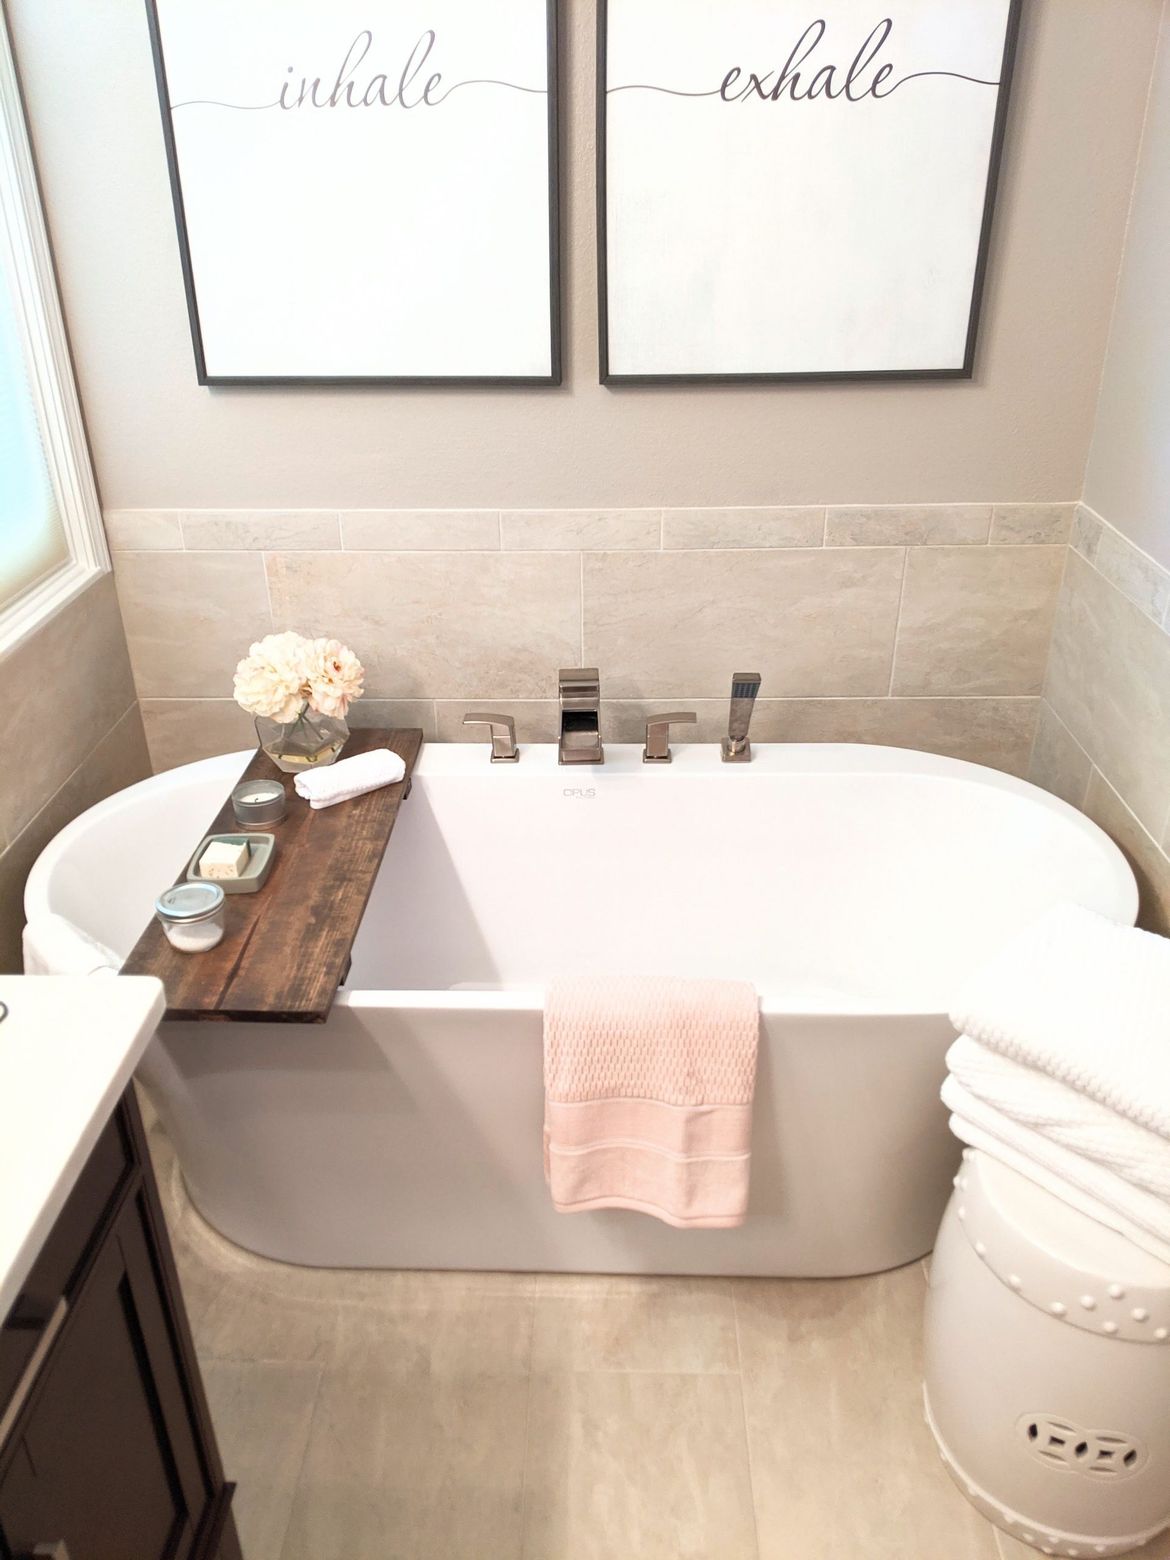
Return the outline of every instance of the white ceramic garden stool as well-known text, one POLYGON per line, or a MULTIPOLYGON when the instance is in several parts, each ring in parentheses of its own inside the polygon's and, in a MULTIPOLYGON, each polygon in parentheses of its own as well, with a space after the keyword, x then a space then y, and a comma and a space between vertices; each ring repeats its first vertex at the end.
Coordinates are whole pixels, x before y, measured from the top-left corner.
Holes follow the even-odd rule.
POLYGON ((1170 1267, 985 1154, 967 1150, 932 1261, 926 1326, 925 1411, 944 1461, 963 1492, 992 1523, 1043 1553, 1087 1559, 1128 1553, 1170 1526, 1170 1267))

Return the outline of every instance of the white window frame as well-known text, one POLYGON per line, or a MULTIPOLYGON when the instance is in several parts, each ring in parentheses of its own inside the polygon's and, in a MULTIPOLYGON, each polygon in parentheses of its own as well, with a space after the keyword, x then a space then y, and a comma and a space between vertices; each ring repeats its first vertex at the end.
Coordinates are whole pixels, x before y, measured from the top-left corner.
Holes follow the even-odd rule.
POLYGON ((69 555, 67 561, 7 604, 0 602, 0 656, 7 652, 111 567, 99 501, 56 281, 56 276, 8 27, 0 5, 0 255, 14 280, 17 323, 24 339, 31 389, 44 434, 49 474, 57 499, 69 555))

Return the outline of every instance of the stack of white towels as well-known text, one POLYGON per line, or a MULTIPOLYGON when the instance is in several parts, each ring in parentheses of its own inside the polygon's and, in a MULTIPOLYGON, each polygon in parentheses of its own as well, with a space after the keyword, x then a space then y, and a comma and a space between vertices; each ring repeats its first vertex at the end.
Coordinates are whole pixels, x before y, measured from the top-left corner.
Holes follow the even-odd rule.
POLYGON ((1000 953, 965 990, 950 1017, 961 1035, 947 1055, 950 1074, 942 1091, 956 1136, 1011 1167, 1163 1261, 1170 1263, 1170 940, 1114 923, 1070 904, 1053 911, 1000 953))

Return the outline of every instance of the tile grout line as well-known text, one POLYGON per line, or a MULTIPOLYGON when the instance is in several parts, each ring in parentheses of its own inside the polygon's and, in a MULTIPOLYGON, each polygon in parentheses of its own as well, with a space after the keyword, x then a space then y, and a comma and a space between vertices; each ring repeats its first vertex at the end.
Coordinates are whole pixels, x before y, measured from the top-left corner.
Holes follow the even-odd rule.
POLYGON ((891 657, 890 677, 886 697, 893 699, 899 646, 901 634, 901 621, 909 564, 910 547, 903 548, 903 567, 901 576, 898 601, 894 624, 894 636, 891 657))
MULTIPOLYGON (((1054 719, 1077 750, 1088 762, 1089 770, 1080 804, 1082 812, 1088 799, 1093 774, 1098 767, 1089 752, 1071 730, 1064 719, 1045 695, 1041 701, 1046 706, 1054 719)), ((1167 819, 1170 821, 1170 812, 1167 819)))
POLYGON ((747 1415, 737 1289, 733 1286, 731 1292, 731 1298, 736 1345, 739 1389, 746 1461, 757 1560, 760 1560, 761 1553, 758 1510, 755 1493, 755 1482, 752 1461, 751 1440, 747 1415))
POLYGON ((527 1531, 528 1507, 533 1381, 534 1374, 533 1365, 536 1311, 539 1295, 534 1291, 529 1297, 530 1314, 524 1434, 524 1453, 521 1473, 519 1551, 519 1560, 523 1560, 527 1547, 527 1531))
POLYGON ((287 1518, 276 1553, 278 1557, 283 1557, 288 1545, 304 1471, 308 1456, 321 1399, 327 1364, 323 1361, 318 1367, 318 1377, 311 1410, 308 1419, 302 1456, 299 1461, 287 1518))

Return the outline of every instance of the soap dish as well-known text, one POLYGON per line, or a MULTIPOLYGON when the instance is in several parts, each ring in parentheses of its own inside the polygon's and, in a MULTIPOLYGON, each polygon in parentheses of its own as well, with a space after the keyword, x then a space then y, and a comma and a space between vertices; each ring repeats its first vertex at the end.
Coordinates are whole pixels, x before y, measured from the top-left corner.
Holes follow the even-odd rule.
POLYGON ((253 893, 261 889, 266 881, 274 860, 276 843, 274 833, 249 831, 237 833, 219 833, 206 836, 191 857, 186 873, 187 880, 195 882, 215 882, 227 895, 253 893), (223 842, 238 845, 245 844, 249 849, 249 859, 243 875, 238 878, 223 878, 205 879, 198 870, 198 863, 207 847, 214 842, 223 842))

